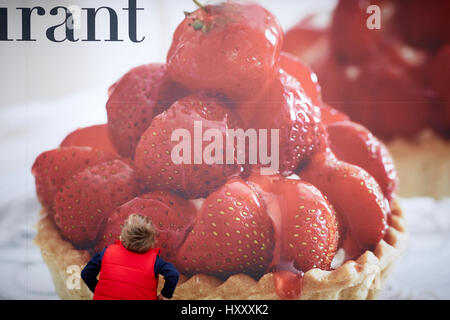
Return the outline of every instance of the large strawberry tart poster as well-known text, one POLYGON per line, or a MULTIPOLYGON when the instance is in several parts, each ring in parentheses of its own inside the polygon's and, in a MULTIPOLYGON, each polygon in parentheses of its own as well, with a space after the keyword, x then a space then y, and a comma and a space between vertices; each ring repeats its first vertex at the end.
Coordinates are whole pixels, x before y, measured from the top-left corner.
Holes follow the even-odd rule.
MULTIPOLYGON (((166 293, 169 278, 153 273, 156 293, 173 300, 395 300, 450 299, 450 89, 450 1, 354 0, 223 0, 219 1, 163 0, 54 0, 50 1, 0 0, 0 177, 0 300, 92 300, 97 289, 87 284, 81 271, 100 255, 105 261, 110 247, 120 242, 124 225, 132 215, 143 216, 154 228, 154 247, 160 249, 158 258, 168 262, 178 271, 178 283, 169 298, 166 293)), ((178 308, 178 316, 217 312, 270 314, 270 304, 243 302, 241 308, 212 309, 178 308)), ((109 279, 100 270, 98 285, 109 279)))

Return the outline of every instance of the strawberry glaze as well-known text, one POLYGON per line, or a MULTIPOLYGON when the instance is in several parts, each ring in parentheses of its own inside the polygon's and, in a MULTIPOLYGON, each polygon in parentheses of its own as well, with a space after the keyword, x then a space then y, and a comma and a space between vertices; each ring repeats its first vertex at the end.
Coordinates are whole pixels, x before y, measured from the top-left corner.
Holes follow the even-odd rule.
POLYGON ((295 175, 287 179, 280 176, 261 176, 254 173, 249 177, 249 182, 257 191, 266 207, 266 211, 272 221, 274 232, 274 240, 275 244, 272 261, 268 268, 268 272, 274 272, 274 277, 276 292, 281 299, 300 299, 302 290, 302 279, 305 272, 312 268, 330 269, 332 260, 337 249, 337 227, 334 212, 327 201, 315 187, 305 182, 301 182, 295 175), (312 215, 305 215, 309 210, 315 208, 312 212, 317 211, 312 215), (301 211, 297 208, 300 203, 301 211), (303 207, 308 207, 305 211, 303 207), (304 218, 309 222, 304 222, 304 218), (294 224, 298 221, 299 225, 294 224), (313 203, 313 207, 309 207, 313 203))

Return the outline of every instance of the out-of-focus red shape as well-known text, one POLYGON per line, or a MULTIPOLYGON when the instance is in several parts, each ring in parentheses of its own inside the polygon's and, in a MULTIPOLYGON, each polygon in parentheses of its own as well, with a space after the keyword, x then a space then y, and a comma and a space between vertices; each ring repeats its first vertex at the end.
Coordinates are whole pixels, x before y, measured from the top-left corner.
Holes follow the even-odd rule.
POLYGON ((117 154, 117 151, 110 139, 109 134, 108 128, 106 124, 99 125, 95 125, 83 128, 80 128, 70 133, 62 142, 60 147, 69 147, 74 146, 81 147, 86 146, 101 150, 108 152, 112 154, 117 154))

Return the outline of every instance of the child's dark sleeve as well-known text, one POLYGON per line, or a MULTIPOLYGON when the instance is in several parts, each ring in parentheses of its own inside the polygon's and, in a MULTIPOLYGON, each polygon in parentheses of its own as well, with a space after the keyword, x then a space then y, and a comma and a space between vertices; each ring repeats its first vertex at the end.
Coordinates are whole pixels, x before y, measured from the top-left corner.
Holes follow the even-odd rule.
POLYGON ((94 292, 96 286, 98 282, 97 277, 99 273, 101 268, 101 264, 106 247, 101 252, 93 256, 91 259, 82 271, 81 273, 81 277, 91 291, 94 292))
POLYGON ((163 289, 161 291, 161 295, 168 299, 172 298, 174 292, 179 279, 179 273, 173 265, 172 263, 166 262, 158 256, 155 261, 155 265, 154 270, 155 275, 161 274, 164 278, 165 282, 163 289))

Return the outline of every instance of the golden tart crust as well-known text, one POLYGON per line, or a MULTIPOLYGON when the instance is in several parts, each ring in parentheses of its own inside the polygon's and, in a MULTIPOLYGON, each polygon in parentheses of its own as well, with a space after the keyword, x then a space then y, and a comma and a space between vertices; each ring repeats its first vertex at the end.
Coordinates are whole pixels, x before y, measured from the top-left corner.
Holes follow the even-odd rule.
MULTIPOLYGON (((349 260, 334 270, 328 271, 313 268, 304 274, 303 283, 303 289, 301 299, 359 299, 375 299, 380 292, 396 260, 405 249, 408 236, 402 210, 395 202, 392 209, 392 217, 390 226, 384 239, 379 242, 373 252, 368 250, 355 260, 349 260)), ((79 289, 71 289, 66 284, 70 275, 67 271, 67 267, 75 265, 81 268, 85 266, 91 257, 88 251, 75 249, 71 243, 63 239, 49 215, 41 211, 37 227, 37 234, 34 241, 40 248, 42 256, 51 273, 57 294, 63 299, 92 299, 92 294, 82 281, 79 289)), ((267 273, 257 281, 247 275, 241 274, 234 275, 223 281, 211 276, 200 274, 187 278, 182 275, 172 299, 188 300, 227 299, 244 300, 261 299, 259 300, 280 299, 275 290, 273 273, 267 273)), ((161 276, 159 285, 161 290, 164 281, 161 276)))

